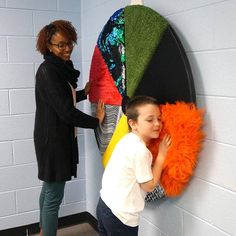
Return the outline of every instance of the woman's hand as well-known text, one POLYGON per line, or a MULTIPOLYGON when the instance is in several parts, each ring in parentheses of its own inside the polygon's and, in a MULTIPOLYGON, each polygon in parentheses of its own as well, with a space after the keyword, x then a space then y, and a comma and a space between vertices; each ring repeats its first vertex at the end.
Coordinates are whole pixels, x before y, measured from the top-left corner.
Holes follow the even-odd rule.
POLYGON ((103 121, 105 116, 105 112, 104 103, 100 100, 99 100, 97 105, 96 116, 99 120, 100 125, 103 121))
POLYGON ((87 82, 84 88, 85 95, 87 96, 90 90, 91 86, 91 82, 89 82, 91 81, 87 82))

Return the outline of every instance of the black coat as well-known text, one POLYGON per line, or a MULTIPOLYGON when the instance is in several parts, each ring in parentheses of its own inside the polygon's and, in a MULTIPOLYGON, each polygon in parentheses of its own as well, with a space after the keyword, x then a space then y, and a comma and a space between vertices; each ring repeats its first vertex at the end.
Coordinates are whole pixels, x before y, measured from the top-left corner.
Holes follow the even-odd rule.
MULTIPOLYGON (((74 127, 91 128, 96 128, 99 123, 98 119, 88 115, 79 110, 74 107, 71 88, 68 82, 75 88, 76 88, 77 77, 79 76, 79 71, 75 70, 71 61, 65 63, 57 56, 50 54, 45 56, 45 60, 40 66, 36 74, 35 96, 36 102, 36 107, 34 133, 34 141, 38 166, 38 179, 48 182, 57 181, 65 181, 70 180, 72 176, 76 177, 78 158, 78 150, 77 139, 75 139, 74 127)), ((83 90, 76 92, 76 98, 77 102, 86 99, 86 96, 83 90)))

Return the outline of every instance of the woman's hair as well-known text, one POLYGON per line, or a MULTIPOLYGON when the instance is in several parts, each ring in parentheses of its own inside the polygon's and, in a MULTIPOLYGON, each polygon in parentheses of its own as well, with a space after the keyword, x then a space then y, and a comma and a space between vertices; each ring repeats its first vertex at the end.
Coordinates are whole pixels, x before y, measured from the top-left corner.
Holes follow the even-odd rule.
POLYGON ((159 105, 156 99, 152 97, 148 96, 136 96, 128 101, 126 105, 125 111, 126 117, 127 115, 127 120, 133 119, 131 120, 137 121, 138 115, 139 117, 138 108, 141 106, 149 104, 156 105, 158 106, 159 105))
POLYGON ((77 43, 77 35, 76 30, 72 24, 71 22, 64 20, 57 20, 50 23, 50 24, 43 27, 38 34, 37 37, 36 49, 43 55, 47 54, 49 52, 48 45, 49 44, 50 44, 52 36, 56 33, 59 32, 64 36, 70 41, 77 43))

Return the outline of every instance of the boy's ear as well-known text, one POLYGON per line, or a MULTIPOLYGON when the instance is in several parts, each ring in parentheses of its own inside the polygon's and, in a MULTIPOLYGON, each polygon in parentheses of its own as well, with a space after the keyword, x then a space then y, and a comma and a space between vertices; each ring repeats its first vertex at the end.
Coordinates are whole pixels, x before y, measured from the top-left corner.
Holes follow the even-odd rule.
POLYGON ((128 121, 129 127, 130 125, 131 130, 135 130, 135 129, 136 125, 135 127, 136 122, 134 120, 130 119, 128 121))

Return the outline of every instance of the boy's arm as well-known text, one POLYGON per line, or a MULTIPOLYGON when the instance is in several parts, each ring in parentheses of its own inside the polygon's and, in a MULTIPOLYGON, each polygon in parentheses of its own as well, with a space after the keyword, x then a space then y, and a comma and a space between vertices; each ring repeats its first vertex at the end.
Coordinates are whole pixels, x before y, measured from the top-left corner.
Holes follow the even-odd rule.
POLYGON ((160 161, 160 159, 164 159, 162 156, 162 158, 158 155, 156 160, 153 166, 152 171, 153 175, 153 179, 144 183, 141 183, 140 185, 142 189, 146 192, 152 192, 157 185, 158 185, 161 175, 162 171, 163 161, 160 161))
POLYGON ((152 180, 142 183, 140 185, 143 190, 147 192, 152 192, 154 189, 158 184, 161 176, 163 164, 166 156, 167 152, 169 149, 171 142, 171 138, 169 135, 165 135, 159 146, 159 151, 156 159, 154 164, 152 168, 153 178, 152 180))

